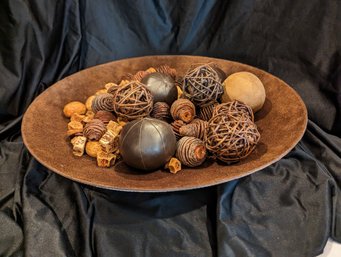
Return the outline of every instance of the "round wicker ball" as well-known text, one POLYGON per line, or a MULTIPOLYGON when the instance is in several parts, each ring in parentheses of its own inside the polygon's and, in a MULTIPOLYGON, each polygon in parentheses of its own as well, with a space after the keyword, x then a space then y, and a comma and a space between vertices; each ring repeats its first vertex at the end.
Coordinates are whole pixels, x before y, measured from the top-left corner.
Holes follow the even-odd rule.
POLYGON ((223 93, 223 88, 220 76, 215 69, 208 64, 204 64, 197 67, 188 71, 184 77, 182 85, 182 89, 185 96, 197 105, 200 106, 206 105, 217 100, 223 93))
POLYGON ((248 156, 255 148, 260 138, 260 135, 254 122, 252 122, 246 115, 237 116, 227 113, 220 113, 213 116, 208 123, 208 127, 206 132, 205 139, 206 148, 218 159, 228 164, 234 162, 238 161, 248 156))
POLYGON ((153 98, 149 90, 140 82, 136 81, 133 81, 129 83, 121 86, 116 90, 114 95, 113 108, 114 112, 120 117, 125 119, 132 120, 145 117, 149 115, 152 110, 153 106, 153 98))
POLYGON ((222 114, 227 114, 235 117, 244 116, 248 117, 251 121, 254 121, 254 115, 252 110, 251 107, 239 101, 235 101, 237 100, 229 102, 220 104, 219 104, 214 107, 212 117, 213 115, 222 114))

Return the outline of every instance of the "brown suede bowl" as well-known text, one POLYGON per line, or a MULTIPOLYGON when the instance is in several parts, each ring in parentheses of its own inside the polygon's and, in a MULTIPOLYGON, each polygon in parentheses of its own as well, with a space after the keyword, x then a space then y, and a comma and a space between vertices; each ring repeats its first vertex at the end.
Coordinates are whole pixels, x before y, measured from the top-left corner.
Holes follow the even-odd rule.
POLYGON ((282 158, 296 145, 303 135, 307 124, 307 111, 303 102, 297 93, 283 81, 264 71, 247 65, 220 59, 195 56, 147 56, 116 61, 86 69, 63 79, 50 87, 35 99, 23 117, 22 132, 24 142, 31 154, 41 163, 53 171, 72 180, 98 187, 124 191, 149 192, 163 192, 199 188, 218 184, 248 175, 264 168, 282 158), (120 161, 113 167, 108 169, 97 167, 96 160, 88 156, 78 157, 73 156, 71 144, 66 136, 68 119, 64 117, 62 111, 65 104, 71 101, 84 101, 108 82, 118 82, 124 74, 131 73, 166 64, 177 69, 179 77, 183 75, 190 66, 197 63, 207 63, 215 61, 227 75, 240 71, 249 71, 258 76, 265 86, 266 94, 266 101, 262 109, 255 116, 256 123, 261 134, 261 138, 255 150, 245 159, 232 165, 225 165, 219 162, 207 161, 198 168, 185 168, 176 174, 172 174, 164 170, 160 170, 149 173, 139 173, 120 161))

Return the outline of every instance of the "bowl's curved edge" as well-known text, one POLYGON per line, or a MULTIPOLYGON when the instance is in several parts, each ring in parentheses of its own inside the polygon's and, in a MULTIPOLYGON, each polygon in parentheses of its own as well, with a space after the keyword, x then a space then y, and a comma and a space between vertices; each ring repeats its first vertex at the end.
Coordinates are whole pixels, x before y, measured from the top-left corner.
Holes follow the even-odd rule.
MULTIPOLYGON (((275 78, 280 82, 287 86, 290 91, 294 94, 301 106, 304 111, 304 122, 297 137, 289 148, 276 158, 269 162, 263 165, 249 171, 241 175, 237 175, 232 179, 221 180, 208 183, 204 185, 184 187, 181 188, 175 187, 174 188, 170 187, 166 189, 150 189, 152 190, 137 188, 131 188, 127 189, 119 187, 98 185, 89 181, 81 180, 63 173, 59 172, 59 171, 43 161, 28 144, 25 132, 24 133, 27 122, 27 117, 30 110, 35 101, 37 101, 51 90, 52 85, 38 96, 32 102, 25 112, 23 118, 21 129, 22 134, 23 142, 29 151, 36 160, 43 165, 52 171, 62 176, 74 181, 91 186, 99 188, 128 192, 154 193, 167 192, 182 191, 187 190, 191 190, 208 187, 221 184, 237 179, 244 177, 263 169, 269 166, 278 161, 288 154, 298 143, 302 138, 305 132, 307 126, 308 120, 308 114, 306 106, 302 99, 296 91, 290 86, 285 82, 276 76, 268 72, 250 65, 233 61, 218 58, 203 56, 181 55, 149 55, 151 56, 134 57, 118 60, 90 67, 78 72, 77 73, 85 72, 88 70, 95 68, 93 67, 99 68, 110 63, 124 61, 129 60, 133 61, 139 59, 147 57, 152 58, 158 56, 167 58, 176 57, 197 57, 210 59, 214 60, 227 61, 250 68, 252 68, 275 78)), ((75 73, 63 78, 64 79, 73 76, 77 74, 75 73)))

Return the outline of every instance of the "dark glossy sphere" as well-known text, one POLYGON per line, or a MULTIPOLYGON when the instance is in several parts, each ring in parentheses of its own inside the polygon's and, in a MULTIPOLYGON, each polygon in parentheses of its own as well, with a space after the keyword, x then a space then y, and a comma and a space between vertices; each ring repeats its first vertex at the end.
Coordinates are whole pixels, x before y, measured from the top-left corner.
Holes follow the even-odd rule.
POLYGON ((178 92, 175 83, 174 79, 170 76, 169 75, 157 72, 155 72, 145 76, 141 81, 150 91, 153 96, 154 103, 159 102, 165 102, 170 106, 176 100, 178 96, 178 92))
POLYGON ((149 171, 164 167, 164 166, 176 152, 176 139, 173 131, 171 127, 168 123, 152 118, 145 118, 143 119, 135 120, 130 122, 125 125, 121 133, 119 142, 121 154, 124 162, 128 165, 137 169, 149 171))
POLYGON ((217 73, 219 77, 221 80, 221 82, 225 82, 224 81, 227 77, 224 71, 218 67, 216 66, 214 67, 212 67, 217 73))

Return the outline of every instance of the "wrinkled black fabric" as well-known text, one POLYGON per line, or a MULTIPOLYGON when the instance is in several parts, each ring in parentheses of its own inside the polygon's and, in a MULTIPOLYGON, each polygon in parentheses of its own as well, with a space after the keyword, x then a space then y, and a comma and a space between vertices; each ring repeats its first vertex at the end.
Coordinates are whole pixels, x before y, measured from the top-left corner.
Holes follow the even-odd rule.
POLYGON ((203 0, 191 1, 120 1, 116 0, 90 1, 3 0, 0 6, 0 256, 242 256, 311 257, 321 253, 328 237, 341 242, 341 54, 341 4, 339 0, 283 1, 230 0, 226 1, 203 0), (20 127, 23 114, 35 97, 59 79, 84 68, 122 58, 154 54, 186 54, 212 56, 247 63, 271 72, 290 84, 303 98, 309 113, 309 124, 304 137, 290 153, 278 162, 250 176, 214 187, 173 193, 128 193, 98 189, 68 180, 48 170, 32 158, 22 143, 20 127))

